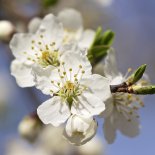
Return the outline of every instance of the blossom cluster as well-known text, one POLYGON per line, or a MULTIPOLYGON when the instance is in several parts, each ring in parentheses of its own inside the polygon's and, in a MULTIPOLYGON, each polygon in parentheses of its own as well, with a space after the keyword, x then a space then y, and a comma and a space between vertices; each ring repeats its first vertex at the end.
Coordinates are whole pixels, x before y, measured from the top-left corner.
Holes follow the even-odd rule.
MULTIPOLYGON (((45 94, 52 97, 40 105, 37 109, 38 118, 45 124, 50 124, 57 127, 65 123, 65 128, 63 134, 66 139, 71 143, 76 145, 80 145, 84 144, 94 137, 96 133, 98 125, 97 120, 97 116, 104 118, 103 132, 108 143, 112 143, 115 138, 117 130, 126 135, 132 137, 138 135, 140 127, 137 112, 138 109, 143 106, 141 99, 135 95, 121 92, 112 93, 111 89, 111 85, 118 85, 128 80, 128 75, 124 76, 118 71, 114 52, 113 48, 100 46, 93 47, 98 41, 100 33, 89 29, 84 30, 83 25, 83 21, 80 13, 73 9, 68 9, 61 12, 56 16, 49 14, 42 19, 38 18, 34 18, 28 25, 29 33, 19 33, 15 34, 10 42, 10 47, 15 58, 12 62, 11 67, 11 73, 15 78, 19 87, 30 87, 34 86, 45 94), (97 74, 97 69, 91 59, 95 59, 93 53, 90 54, 90 49, 101 50, 102 51, 106 49, 106 55, 104 59, 104 63, 100 63, 101 67, 100 74, 97 74)), ((138 87, 143 85, 145 80, 142 80, 137 83, 138 87)), ((107 41, 100 39, 102 43, 107 41)))

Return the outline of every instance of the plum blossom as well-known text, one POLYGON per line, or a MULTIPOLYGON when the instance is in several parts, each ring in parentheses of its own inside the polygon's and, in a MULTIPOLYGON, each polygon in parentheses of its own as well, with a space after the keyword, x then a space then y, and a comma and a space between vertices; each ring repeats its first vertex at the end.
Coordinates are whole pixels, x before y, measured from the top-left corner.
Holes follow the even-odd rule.
POLYGON ((90 117, 99 114, 105 110, 104 101, 108 99, 111 94, 110 89, 109 83, 108 79, 99 75, 90 73, 92 68, 86 56, 81 55, 77 53, 70 52, 66 52, 61 58, 60 62, 60 66, 56 69, 52 70, 50 74, 42 72, 36 67, 34 71, 36 75, 36 87, 46 94, 53 96, 51 98, 40 105, 37 110, 38 115, 44 124, 51 124, 55 126, 58 126, 63 123, 69 118, 71 114, 74 114, 86 117, 90 117))
POLYGON ((89 141, 89 140, 93 138, 96 133, 97 127, 97 122, 92 118, 84 118, 76 115, 72 115, 68 120, 64 131, 64 136, 68 139, 71 144, 82 145, 89 141))
POLYGON ((91 44, 93 40, 94 36, 94 32, 90 30, 83 31, 82 22, 82 18, 79 12, 72 9, 70 9, 59 13, 58 17, 56 17, 52 14, 48 14, 42 19, 36 18, 30 22, 29 27, 29 33, 19 33, 15 34, 10 42, 10 47, 15 58, 11 65, 11 74, 15 77, 17 82, 19 86, 24 87, 30 87, 35 85, 34 78, 32 74, 32 69, 34 65, 38 65, 43 70, 51 70, 60 65, 59 62, 60 57, 64 54, 67 49, 74 49, 73 52, 76 51, 76 44, 83 49, 88 48, 91 44))
MULTIPOLYGON (((62 10, 58 13, 57 17, 60 23, 62 23, 63 27, 63 33, 64 31, 63 38, 63 44, 67 44, 65 43, 76 41, 80 48, 90 48, 90 47, 94 40, 95 35, 95 31, 88 29, 84 30, 83 23, 83 21, 81 13, 74 9, 70 8, 62 10)), ((28 26, 29 32, 34 33, 36 32, 42 22, 42 19, 37 17, 31 20, 28 26)))
MULTIPOLYGON (((116 131, 118 130, 123 134, 130 137, 134 137, 138 135, 139 133, 140 126, 137 111, 139 108, 144 106, 143 103, 140 98, 133 94, 122 93, 116 92, 118 93, 111 94, 111 98, 110 98, 105 102, 106 108, 107 109, 103 112, 103 116, 105 119, 103 129, 105 137, 108 142, 109 143, 113 143, 114 140, 116 136, 116 131)), ((110 50, 107 57, 105 59, 105 63, 103 67, 103 71, 105 76, 110 80, 110 84, 113 85, 121 84, 122 82, 126 81, 128 75, 127 74, 124 76, 118 71, 116 62, 115 53, 113 50, 110 50)), ((139 85, 144 85, 143 81, 136 83, 139 85)))
POLYGON ((57 18, 51 14, 50 14, 46 16, 45 17, 36 32, 37 33, 19 33, 14 35, 10 43, 10 47, 12 51, 12 52, 16 59, 12 61, 11 68, 11 74, 15 77, 17 82, 19 86, 24 87, 28 87, 33 86, 35 85, 33 75, 31 74, 33 65, 38 65, 42 67, 45 70, 49 68, 53 68, 59 64, 58 60, 61 54, 61 45, 63 34, 63 30, 61 22, 60 24, 57 18))
POLYGON ((0 40, 4 41, 8 41, 11 37, 14 32, 15 32, 15 28, 13 24, 9 21, 5 20, 0 20, 0 40))

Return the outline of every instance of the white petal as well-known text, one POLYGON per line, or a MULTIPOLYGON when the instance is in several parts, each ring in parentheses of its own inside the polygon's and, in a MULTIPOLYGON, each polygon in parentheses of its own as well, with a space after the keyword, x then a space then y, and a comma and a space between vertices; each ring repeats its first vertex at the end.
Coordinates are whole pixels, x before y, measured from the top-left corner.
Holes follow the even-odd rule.
POLYGON ((77 101, 76 102, 74 101, 72 106, 71 109, 72 113, 75 114, 80 115, 86 117, 90 117, 96 115, 98 115, 105 110, 105 105, 101 99, 94 95, 88 92, 83 92, 82 95, 77 97, 77 101))
POLYGON ((83 78, 80 82, 80 84, 82 84, 87 87, 88 87, 89 90, 103 101, 105 101, 110 97, 111 97, 110 85, 110 81, 108 79, 97 74, 94 74, 89 76, 85 78, 83 78))
POLYGON ((120 83, 124 82, 124 79, 122 75, 123 74, 120 74, 111 79, 110 84, 113 85, 122 84, 120 83))
POLYGON ((81 15, 79 12, 73 9, 67 9, 62 11, 58 14, 58 18, 63 24, 64 28, 70 31, 77 31, 83 28, 82 16, 81 15))
POLYGON ((116 60, 115 53, 115 51, 111 48, 108 52, 108 54, 105 59, 104 72, 107 78, 108 77, 112 77, 112 78, 117 76, 121 73, 118 72, 116 60))
POLYGON ((31 72, 32 68, 31 70, 31 66, 27 65, 24 63, 17 60, 13 60, 15 61, 12 61, 11 66, 11 76, 12 74, 15 78, 17 83, 20 87, 30 87, 34 86, 35 82, 34 84, 34 78, 31 72))
POLYGON ((15 34, 11 40, 10 43, 10 47, 12 51, 14 56, 22 61, 27 61, 28 56, 29 57, 33 58, 35 56, 35 52, 31 49, 32 47, 32 40, 35 40, 34 37, 35 39, 35 36, 31 34, 17 33, 19 34, 15 34), (26 55, 25 53, 26 51, 26 55))
POLYGON ((58 91, 58 88, 54 86, 53 85, 51 82, 52 80, 56 81, 60 80, 59 75, 56 68, 56 71, 55 68, 53 66, 45 67, 47 68, 42 68, 42 67, 38 65, 34 65, 32 69, 32 72, 35 77, 35 81, 37 89, 40 89, 43 93, 48 95, 50 94, 52 95, 51 89, 53 92, 53 93, 58 91))
POLYGON ((96 33, 92 30, 88 30, 90 29, 86 30, 85 30, 82 36, 82 37, 79 42, 79 46, 82 48, 87 48, 88 50, 91 46, 94 40, 95 34, 96 33))
POLYGON ((139 121, 136 117, 135 119, 134 116, 132 117, 131 121, 129 121, 124 117, 120 114, 117 115, 119 115, 118 117, 119 121, 118 128, 121 132, 123 134, 129 137, 134 137, 138 135, 140 131, 140 128, 139 121))
POLYGON ((113 123, 113 119, 112 121, 111 117, 109 117, 105 119, 103 129, 104 135, 106 140, 109 144, 113 143, 116 137, 116 129, 113 123))
POLYGON ((93 138, 96 133, 97 128, 97 124, 95 120, 92 119, 94 118, 83 118, 76 115, 73 115, 68 119, 64 133, 65 138, 67 138, 71 144, 80 145, 82 145, 89 141, 92 137, 93 138))
POLYGON ((104 76, 105 76, 104 69, 104 65, 102 61, 100 62, 93 67, 93 72, 94 74, 98 74, 104 76))
POLYGON ((55 47, 57 47, 57 49, 60 45, 62 41, 63 37, 63 29, 62 25, 54 15, 50 14, 49 14, 45 16, 41 23, 39 28, 37 32, 38 35, 43 35, 43 40, 46 40, 46 44, 52 44, 50 43, 55 42, 55 47))
MULTIPOLYGON (((60 62, 65 62, 64 66, 66 70, 66 72, 70 73, 69 72, 69 69, 72 68, 72 75, 74 76, 74 75, 78 73, 78 77, 76 78, 80 78, 81 76, 82 70, 86 71, 84 72, 86 73, 82 76, 84 77, 91 74, 92 67, 86 56, 81 55, 80 50, 79 53, 75 53, 67 52, 66 54, 62 55, 60 62), (81 64, 82 68, 79 72, 79 67, 81 64)), ((73 78, 75 78, 73 77, 71 77, 73 78)))
POLYGON ((29 22, 28 27, 28 31, 31 33, 35 33, 38 29, 40 25, 42 20, 41 19, 41 18, 36 17, 34 18, 29 22))
POLYGON ((58 126, 66 121, 70 115, 70 111, 68 105, 64 102, 62 102, 61 98, 56 96, 46 101, 39 106, 37 110, 38 115, 41 120, 44 124, 52 124, 54 126, 58 126))
POLYGON ((108 100, 104 102, 105 104, 105 110, 101 113, 100 117, 105 118, 109 117, 112 113, 114 108, 113 101, 113 96, 111 96, 108 100))
POLYGON ((87 49, 78 48, 80 47, 77 45, 77 42, 71 42, 73 43, 66 44, 62 46, 61 47, 59 53, 61 55, 62 55, 69 52, 74 53, 80 54, 86 56, 87 54, 87 49))

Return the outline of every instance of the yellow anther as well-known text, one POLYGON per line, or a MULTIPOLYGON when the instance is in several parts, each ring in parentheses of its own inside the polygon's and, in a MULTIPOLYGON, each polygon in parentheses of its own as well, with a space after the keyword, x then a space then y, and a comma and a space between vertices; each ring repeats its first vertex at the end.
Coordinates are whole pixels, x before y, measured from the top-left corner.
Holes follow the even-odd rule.
POLYGON ((128 99, 132 98, 132 95, 130 94, 128 94, 128 99))
POLYGON ((37 43, 40 45, 43 43, 39 42, 37 43))
POLYGON ((144 103, 142 102, 140 102, 140 104, 143 108, 144 107, 144 103))
POLYGON ((133 108, 134 110, 138 110, 138 107, 134 106, 133 108))
POLYGON ((47 44, 46 46, 46 50, 49 50, 49 48, 47 44))
POLYGON ((132 68, 128 68, 128 72, 131 72, 132 70, 132 68))
POLYGON ((60 82, 56 83, 59 85, 57 86, 60 86, 60 82))
POLYGON ((62 65, 66 64, 64 63, 66 62, 62 62, 62 65))
POLYGON ((40 38, 43 38, 45 36, 41 35, 40 34, 40 38))
POLYGON ((82 70, 82 74, 86 73, 84 72, 86 71, 82 70))
POLYGON ((82 65, 79 65, 79 68, 82 68, 82 65))
POLYGON ((66 75, 66 72, 63 72, 64 75, 66 75))
POLYGON ((65 78, 63 77, 65 76, 60 76, 61 79, 65 78))
POLYGON ((60 72, 60 69, 58 69, 58 72, 60 72))
POLYGON ((131 115, 134 113, 131 111, 128 113, 131 115))
POLYGON ((51 81, 51 83, 54 83, 54 81, 51 81))
POLYGON ((53 42, 49 45, 54 46, 55 44, 55 42, 53 42))
POLYGON ((72 71, 72 68, 70 68, 69 71, 72 71))
POLYGON ((34 50, 34 47, 32 45, 31 49, 34 50))
POLYGON ((33 40, 30 42, 33 44, 36 42, 33 40))

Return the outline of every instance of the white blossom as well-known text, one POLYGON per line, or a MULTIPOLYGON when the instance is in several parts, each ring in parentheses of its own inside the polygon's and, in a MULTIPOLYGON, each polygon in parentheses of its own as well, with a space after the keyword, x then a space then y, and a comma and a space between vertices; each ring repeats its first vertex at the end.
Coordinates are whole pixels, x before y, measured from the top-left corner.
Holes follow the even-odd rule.
POLYGON ((36 140, 36 138, 41 131, 42 127, 42 123, 40 121, 37 116, 34 115, 33 117, 33 115, 31 116, 32 115, 28 116, 24 117, 24 118, 20 123, 18 127, 18 131, 22 137, 30 141, 31 142, 32 140, 32 142, 36 140))
POLYGON ((34 79, 32 73, 31 75, 33 65, 37 65, 42 67, 44 71, 45 70, 49 68, 51 69, 58 65, 59 64, 59 60, 58 60, 60 56, 61 46, 63 35, 63 29, 62 25, 58 20, 56 17, 51 14, 45 16, 36 32, 37 33, 23 33, 15 34, 12 39, 10 43, 10 47, 12 51, 12 52, 16 59, 12 62, 11 67, 11 74, 16 78, 17 82, 21 87, 25 87, 34 86, 34 79))
POLYGON ((76 115, 72 115, 68 120, 64 131, 64 136, 68 139, 71 144, 80 145, 82 145, 89 141, 89 140, 93 138, 96 133, 97 127, 97 122, 92 118, 84 118, 76 115))
POLYGON ((95 36, 95 32, 93 30, 89 29, 84 30, 83 25, 83 20, 81 15, 80 12, 79 12, 75 10, 70 8, 71 9, 65 9, 58 14, 58 18, 63 24, 64 29, 64 33, 65 39, 64 37, 64 42, 73 41, 73 40, 77 41, 77 45, 78 44, 80 48, 85 48, 89 49, 91 45, 93 42, 95 36))
POLYGON ((61 57, 60 66, 56 69, 50 72, 52 74, 40 72, 38 68, 35 69, 36 77, 37 88, 42 90, 43 93, 53 96, 52 98, 46 101, 41 105, 39 106, 37 111, 40 118, 45 124, 53 124, 55 127, 66 121, 72 113, 73 114, 81 115, 86 117, 90 117, 94 115, 97 115, 104 111, 105 107, 104 106, 104 102, 111 95, 108 79, 99 75, 91 73, 91 66, 86 56, 81 55, 77 53, 67 52, 61 57))
MULTIPOLYGON (((140 98, 133 94, 133 95, 125 93, 115 93, 110 96, 112 97, 105 102, 106 108, 106 110, 102 113, 105 118, 104 126, 103 127, 105 137, 108 142, 108 143, 112 143, 114 140, 116 136, 116 131, 118 130, 123 134, 130 137, 134 137, 138 135, 139 133, 140 126, 137 111, 140 107, 143 107, 143 103, 140 98)), ((115 57, 115 52, 112 50, 110 50, 107 57, 105 59, 105 63, 103 68, 104 74, 104 75, 110 79, 110 84, 113 85, 121 84, 122 82, 126 81, 127 77, 127 74, 124 76, 118 71, 115 57)), ((140 85, 144 84, 140 82, 139 85, 140 85)))
MULTIPOLYGON (((63 44, 67 44, 65 43, 76 41, 78 45, 82 48, 90 48, 90 47, 93 42, 95 36, 95 32, 93 30, 89 29, 84 30, 83 26, 83 22, 82 15, 77 10, 70 8, 66 9, 63 9, 65 10, 59 12, 57 16, 58 20, 63 24, 63 28, 64 32, 63 37, 63 44)), ((31 20, 28 26, 30 32, 35 33, 40 25, 42 21, 42 19, 37 17, 31 20)))
POLYGON ((60 57, 64 54, 67 49, 75 49, 72 51, 76 51, 76 44, 84 49, 90 46, 94 38, 94 32, 90 30, 83 31, 82 22, 82 18, 79 12, 74 10, 70 9, 59 13, 58 18, 51 14, 46 15, 42 20, 38 18, 33 19, 30 23, 28 27, 29 29, 29 33, 19 33, 14 35, 10 43, 10 47, 12 52, 16 59, 12 61, 11 68, 11 74, 15 77, 17 82, 19 86, 24 87, 30 87, 35 85, 34 78, 32 74, 32 66, 36 65, 40 66, 40 69, 45 70, 51 70, 58 66, 59 66, 59 61, 60 57))
POLYGON ((8 41, 15 30, 15 28, 13 24, 9 21, 5 20, 0 20, 0 40, 7 41, 8 41))

